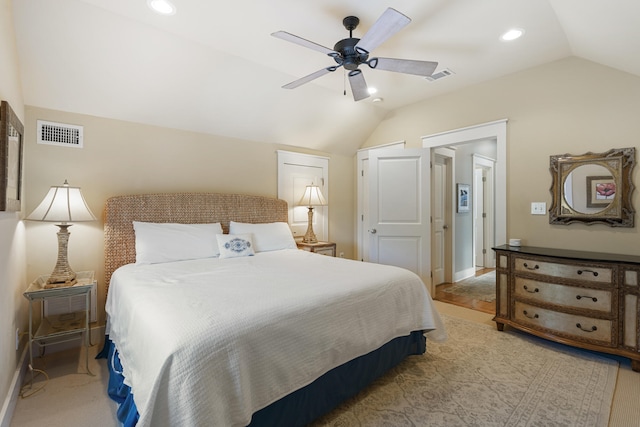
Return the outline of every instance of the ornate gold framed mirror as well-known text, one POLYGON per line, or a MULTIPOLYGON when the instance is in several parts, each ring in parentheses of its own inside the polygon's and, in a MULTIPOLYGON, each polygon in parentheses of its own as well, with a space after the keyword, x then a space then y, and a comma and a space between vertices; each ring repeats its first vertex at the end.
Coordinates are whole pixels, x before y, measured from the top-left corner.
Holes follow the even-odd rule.
POLYGON ((632 171, 635 165, 635 148, 612 149, 603 153, 588 153, 580 155, 567 154, 551 156, 550 161, 552 205, 549 211, 549 223, 556 224, 584 223, 589 224, 601 223, 614 227, 634 227, 635 212, 631 202, 631 195, 635 187, 632 181, 632 171))

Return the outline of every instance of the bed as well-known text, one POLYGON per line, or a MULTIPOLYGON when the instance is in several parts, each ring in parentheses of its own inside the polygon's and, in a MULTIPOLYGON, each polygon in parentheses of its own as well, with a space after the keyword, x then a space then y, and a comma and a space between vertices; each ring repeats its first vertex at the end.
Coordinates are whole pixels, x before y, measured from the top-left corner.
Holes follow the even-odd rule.
POLYGON ((241 426, 300 426, 308 424, 353 395, 408 356, 425 353, 425 335, 438 341, 446 337, 442 324, 423 283, 415 274, 401 268, 352 261, 297 250, 287 224, 287 202, 272 198, 234 194, 182 193, 121 196, 110 198, 105 205, 105 273, 107 286, 107 334, 102 357, 107 357, 110 374, 109 395, 119 403, 118 417, 125 426, 200 425, 241 426))

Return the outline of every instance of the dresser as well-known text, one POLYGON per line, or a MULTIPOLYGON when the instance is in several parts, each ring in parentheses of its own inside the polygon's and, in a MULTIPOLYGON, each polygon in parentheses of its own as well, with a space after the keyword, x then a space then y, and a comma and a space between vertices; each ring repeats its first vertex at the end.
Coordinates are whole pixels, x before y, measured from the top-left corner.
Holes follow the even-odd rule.
POLYGON ((504 245, 493 248, 496 253, 496 315, 494 319, 499 331, 507 325, 543 338, 586 349, 600 351, 630 358, 633 371, 640 371, 640 328, 639 324, 640 272, 640 256, 636 256, 524 246, 518 247, 504 245))

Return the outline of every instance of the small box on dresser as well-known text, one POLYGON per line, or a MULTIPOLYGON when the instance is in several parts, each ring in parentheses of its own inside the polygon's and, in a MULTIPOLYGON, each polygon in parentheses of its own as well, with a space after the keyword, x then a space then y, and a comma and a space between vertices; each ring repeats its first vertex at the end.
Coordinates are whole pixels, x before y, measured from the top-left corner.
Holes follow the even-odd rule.
POLYGON ((505 245, 494 248, 497 257, 496 282, 496 315, 494 319, 500 331, 507 325, 541 337, 569 345, 619 355, 630 358, 633 370, 640 371, 639 307, 638 300, 640 293, 640 257, 635 256, 523 246, 517 247, 505 245))

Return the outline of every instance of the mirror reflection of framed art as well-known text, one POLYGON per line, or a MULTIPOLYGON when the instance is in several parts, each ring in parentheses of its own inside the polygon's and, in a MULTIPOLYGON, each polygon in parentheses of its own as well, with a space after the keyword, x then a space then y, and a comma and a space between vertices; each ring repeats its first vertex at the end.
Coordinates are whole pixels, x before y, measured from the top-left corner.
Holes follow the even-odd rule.
POLYGON ((607 207, 615 197, 616 193, 616 182, 612 176, 588 176, 586 179, 587 203, 587 207, 607 207))

